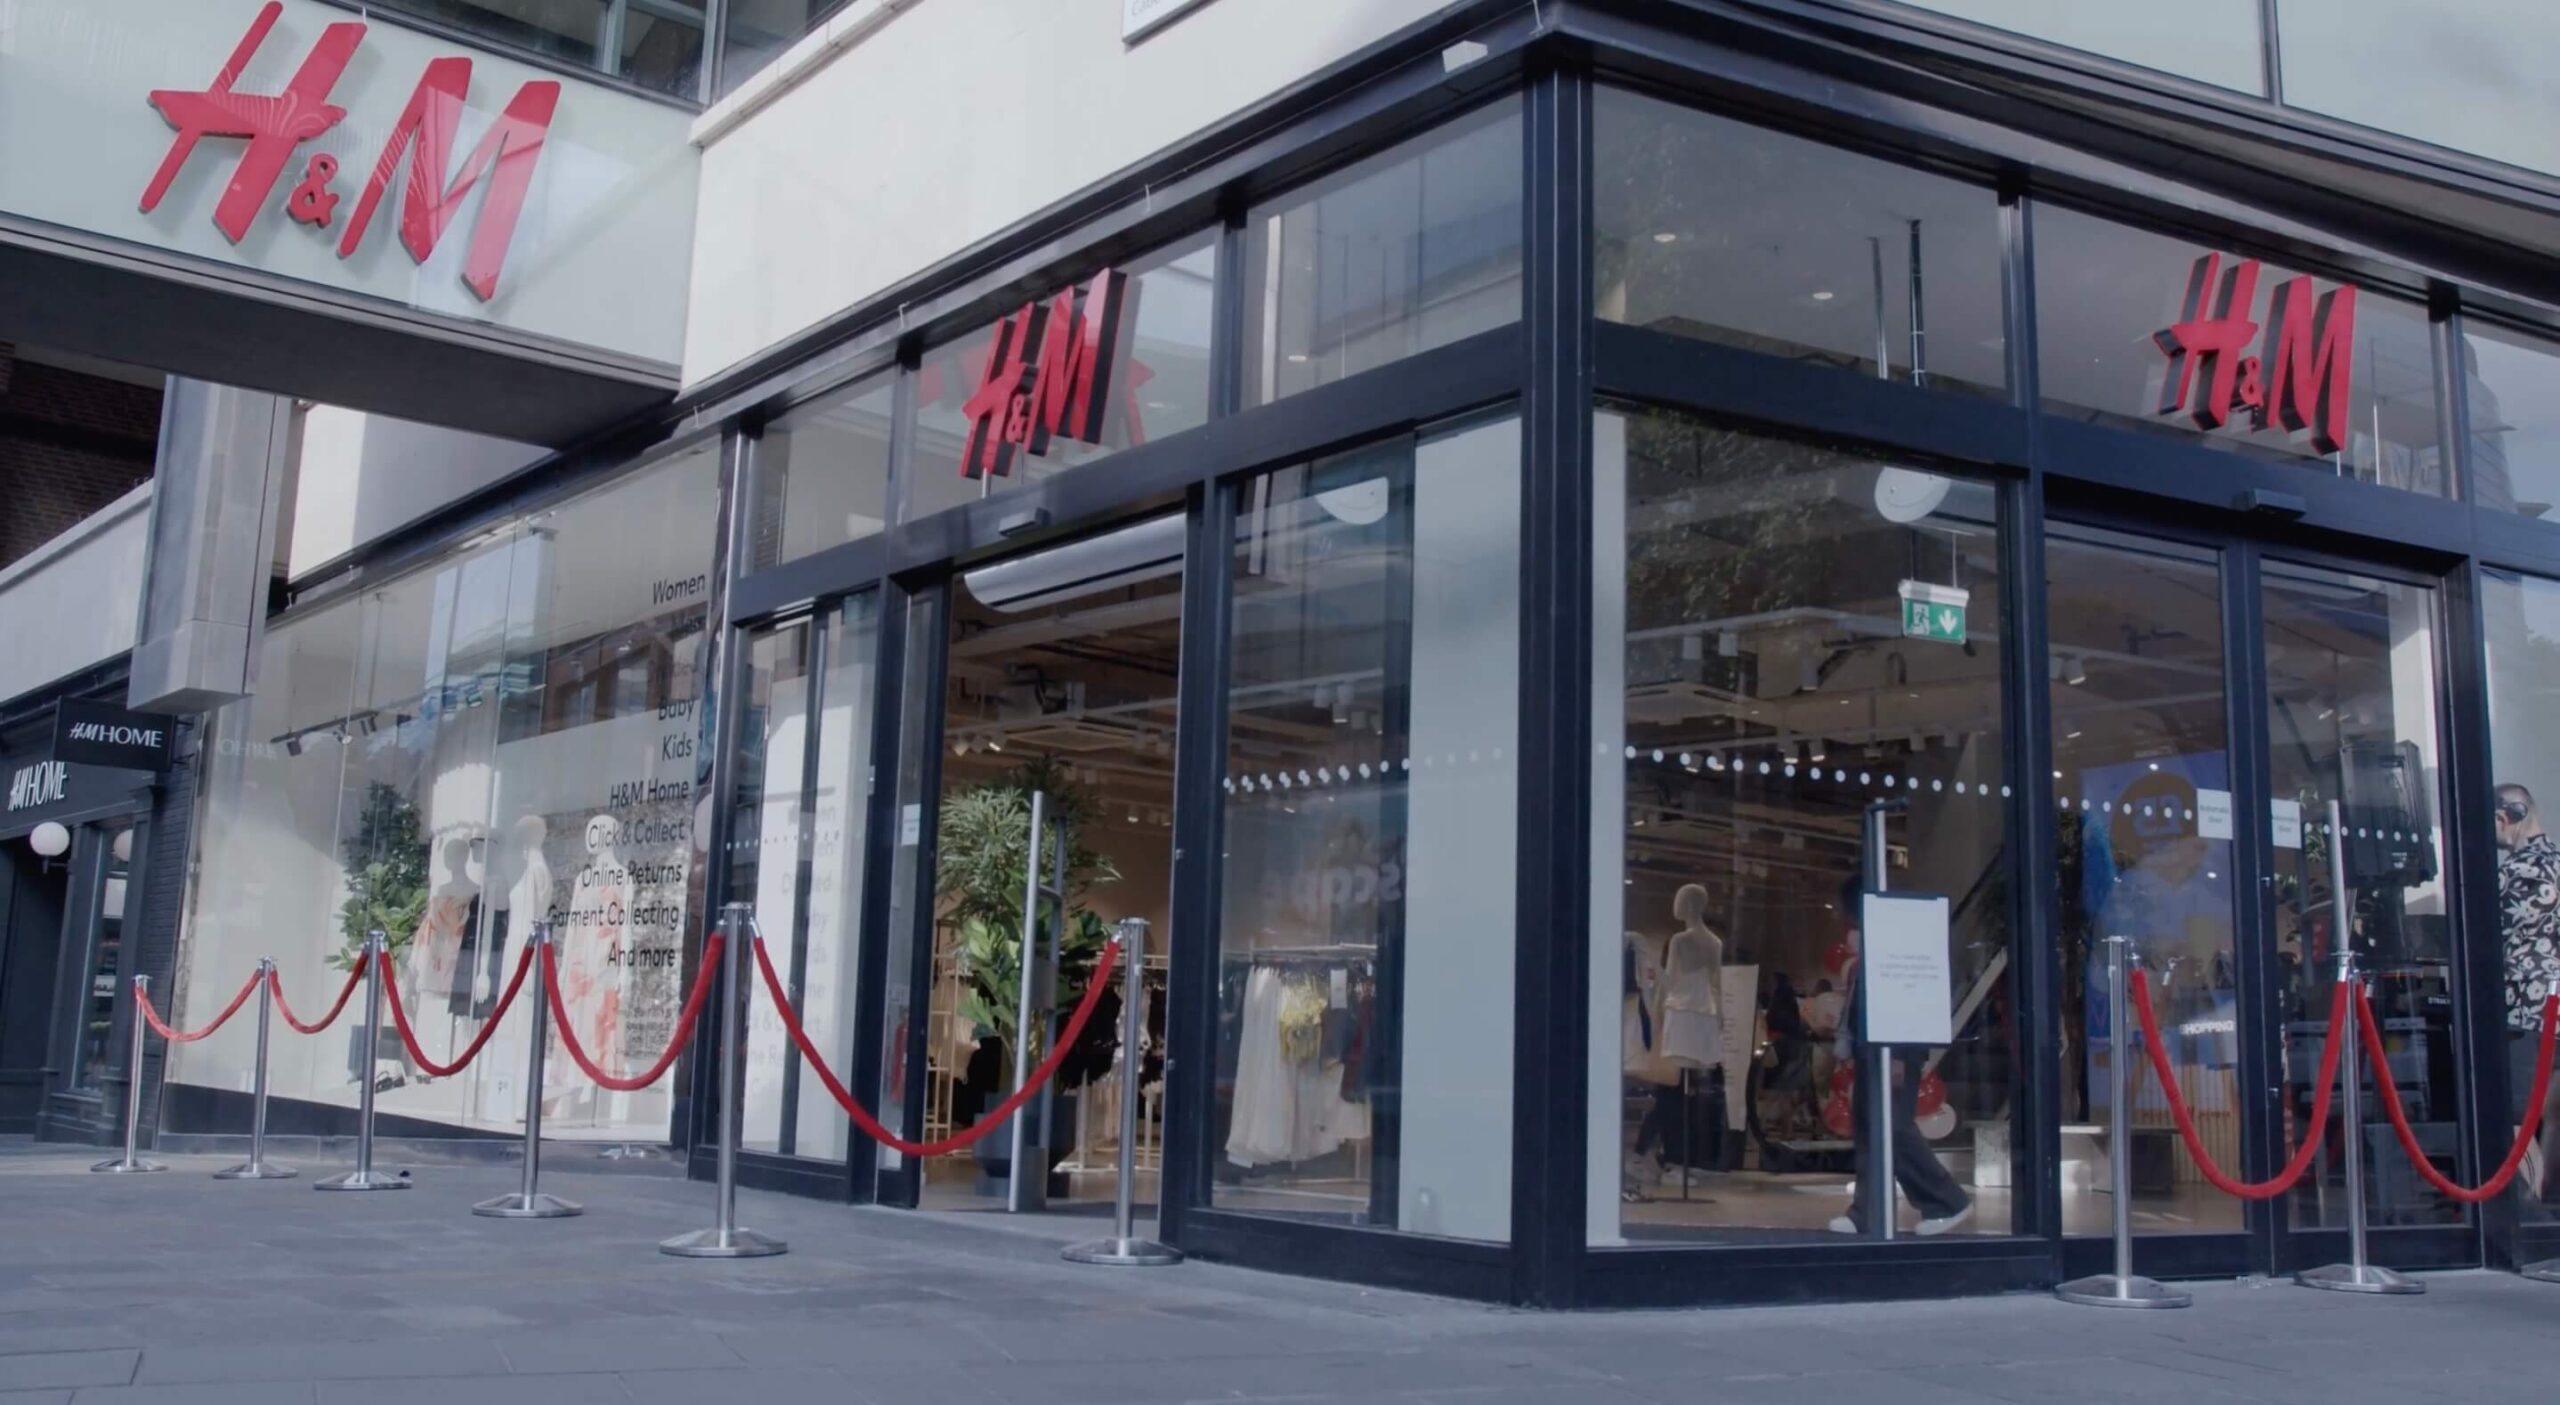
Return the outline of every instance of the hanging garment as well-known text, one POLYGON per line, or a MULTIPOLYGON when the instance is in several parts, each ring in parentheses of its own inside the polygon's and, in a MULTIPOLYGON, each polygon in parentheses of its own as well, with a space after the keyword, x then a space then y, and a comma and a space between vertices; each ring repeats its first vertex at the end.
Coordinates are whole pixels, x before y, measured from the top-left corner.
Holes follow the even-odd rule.
POLYGON ((448 999, 458 986, 467 991, 471 975, 461 959, 466 935, 470 932, 476 900, 473 896, 448 896, 431 897, 406 949, 404 967, 412 1005, 423 1009, 430 999, 448 999))
POLYGON ((1246 984, 1226 1150, 1229 1161, 1250 1168, 1288 1159, 1292 1116, 1292 1081, 1281 1054, 1278 1019, 1282 982, 1276 971, 1257 967, 1246 984))

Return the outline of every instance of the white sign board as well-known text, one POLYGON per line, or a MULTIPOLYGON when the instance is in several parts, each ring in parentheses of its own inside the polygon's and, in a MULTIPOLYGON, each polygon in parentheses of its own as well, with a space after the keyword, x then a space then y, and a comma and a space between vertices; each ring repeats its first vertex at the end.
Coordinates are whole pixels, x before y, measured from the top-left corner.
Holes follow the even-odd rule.
POLYGON ((2294 800, 2276 800, 2271 802, 2271 820, 2272 842, 2275 847, 2299 850, 2302 846, 2302 820, 2300 803, 2294 800))
POLYGON ((2232 840, 2235 836, 2232 793, 2226 790, 2201 789, 2197 790, 2196 813, 2198 836, 2206 840, 2232 840))
POLYGON ((687 110, 465 45, 364 8, 298 0, 63 0, 58 3, 0 3, 0 212, 344 294, 663 363, 682 359, 698 161, 687 110))
POLYGON ((1123 0, 1123 27, 1122 36, 1124 43, 1132 43, 1161 28, 1182 15, 1205 4, 1207 0, 1123 0))
POLYGON ((1953 1041, 1949 903, 1946 897, 1871 893, 1863 897, 1861 975, 1867 1041, 1895 1045, 1942 1046, 1953 1041))

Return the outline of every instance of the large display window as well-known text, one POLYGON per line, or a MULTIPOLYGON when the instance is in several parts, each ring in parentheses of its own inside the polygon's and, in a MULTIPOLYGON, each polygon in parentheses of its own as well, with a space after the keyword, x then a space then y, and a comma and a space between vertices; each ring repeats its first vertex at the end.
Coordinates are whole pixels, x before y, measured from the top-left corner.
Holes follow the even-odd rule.
MULTIPOLYGON (((538 921, 554 925, 564 1001, 582 1044, 610 1067, 643 1067, 669 1041, 702 921, 703 670, 720 472, 708 446, 483 534, 430 565, 275 625, 263 646, 258 694, 217 716, 203 802, 202 854, 181 949, 181 1021, 211 1013, 261 957, 274 957, 288 995, 307 1012, 325 1007, 369 929, 385 930, 404 1002, 429 1057, 447 1059, 480 1032, 538 921)), ((350 1107, 370 1077, 383 1116, 494 1131, 522 1124, 525 1008, 516 1009, 470 1070, 441 1080, 414 1066, 387 1029, 374 1068, 362 1068, 358 1010, 322 1038, 277 1041, 270 1075, 275 1096, 350 1107)), ((663 1141, 673 1103, 668 1081, 634 1094, 603 1091, 579 1077, 556 1048, 546 1070, 545 1129, 555 1136, 663 1141)), ((249 1089, 255 1034, 244 1021, 173 1054, 172 1084, 237 1092, 249 1089)))

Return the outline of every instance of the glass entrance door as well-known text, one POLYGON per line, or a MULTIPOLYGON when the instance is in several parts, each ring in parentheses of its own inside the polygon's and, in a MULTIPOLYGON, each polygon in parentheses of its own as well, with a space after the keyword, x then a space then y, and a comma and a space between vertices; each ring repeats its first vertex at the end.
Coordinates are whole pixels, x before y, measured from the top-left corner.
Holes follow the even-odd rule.
MULTIPOLYGON (((2067 1236, 2107 1233, 2107 938, 2126 936, 2149 977, 2165 1061, 2211 1160, 2245 1180, 2271 1176, 2306 1136, 2341 939, 2355 948, 2392 1053, 2387 1072, 2366 1071, 2366 1194, 2377 1259, 2440 1262, 2455 1242, 2423 1247, 2411 1235, 2465 1218, 2414 1174, 2383 1115, 2376 1076, 2390 1078, 2433 1160, 2456 1175, 2464 1101, 2457 1086, 2451 878, 2444 870, 2439 591, 2424 579, 2201 536, 2186 539, 2055 522, 2048 547, 2063 1019, 2061 1200, 2067 1236)), ((2136 1233, 2179 1238, 2150 1250, 2158 1272, 2273 1271, 2336 1258, 2345 1215, 2344 1133, 2333 1115, 2308 1174, 2278 1201, 2248 1205, 2214 1189, 2172 1124, 2169 1090, 2140 1053, 2130 1076, 2136 1233)))

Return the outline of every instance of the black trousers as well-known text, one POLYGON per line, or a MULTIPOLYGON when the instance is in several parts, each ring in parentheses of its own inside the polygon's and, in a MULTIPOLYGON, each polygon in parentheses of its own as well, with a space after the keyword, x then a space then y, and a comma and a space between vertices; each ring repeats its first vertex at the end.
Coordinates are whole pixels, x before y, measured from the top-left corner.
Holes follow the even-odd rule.
MULTIPOLYGON (((1941 1218, 1957 1213, 1969 1203, 1968 1195, 1939 1161, 1928 1139, 1916 1125, 1916 1098, 1922 1067, 1916 1062, 1901 1067, 1902 1077, 1891 1090, 1892 1154, 1894 1179, 1923 1218, 1941 1218)), ((1853 1200, 1850 1217, 1862 1230, 1866 1228, 1873 1117, 1862 1104, 1853 1118, 1856 1173, 1861 1191, 1853 1200)))

